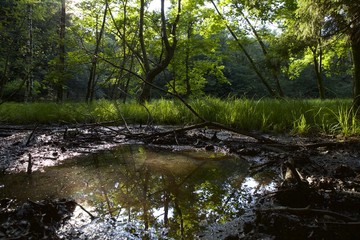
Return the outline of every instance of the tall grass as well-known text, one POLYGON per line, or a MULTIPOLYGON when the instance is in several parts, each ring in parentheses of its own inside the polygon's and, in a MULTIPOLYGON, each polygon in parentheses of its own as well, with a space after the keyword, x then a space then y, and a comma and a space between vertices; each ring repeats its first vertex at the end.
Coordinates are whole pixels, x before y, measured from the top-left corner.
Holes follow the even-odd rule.
MULTIPOLYGON (((206 98, 189 100, 189 104, 202 117, 210 121, 214 121, 245 130, 251 130, 271 132, 284 132, 296 134, 318 133, 352 135, 360 134, 360 122, 356 115, 351 109, 351 100, 338 99, 332 100, 296 100, 292 99, 286 100, 262 99, 261 100, 241 99, 232 98, 224 100, 208 97, 206 98)), ((196 116, 178 100, 157 99, 142 105, 135 102, 121 103, 103 100, 97 101, 91 104, 81 103, 5 103, 0 106, 0 122, 10 124, 22 124, 37 123, 44 124, 57 123, 61 124, 74 123, 86 123, 115 121, 120 124, 125 121, 130 124, 147 124, 145 123, 174 125, 193 124, 201 121, 196 116)))

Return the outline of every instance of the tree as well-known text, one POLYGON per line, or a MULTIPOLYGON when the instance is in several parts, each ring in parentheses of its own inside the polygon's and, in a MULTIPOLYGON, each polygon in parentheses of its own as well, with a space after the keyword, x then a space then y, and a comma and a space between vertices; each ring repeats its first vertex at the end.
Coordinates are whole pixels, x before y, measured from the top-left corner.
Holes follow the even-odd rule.
POLYGON ((223 25, 218 23, 217 18, 213 18, 213 11, 208 8, 202 7, 200 2, 196 1, 183 3, 183 11, 181 20, 178 29, 178 36, 179 42, 177 48, 178 49, 170 65, 171 80, 167 84, 169 91, 179 94, 184 97, 204 95, 204 90, 206 86, 211 78, 220 83, 229 84, 229 81, 224 77, 223 70, 224 67, 222 62, 224 55, 221 51, 221 47, 220 43, 224 36, 223 25))
POLYGON ((359 17, 360 9, 360 4, 358 1, 344 0, 336 0, 324 1, 318 0, 314 1, 306 0, 298 0, 299 6, 298 12, 300 16, 300 20, 303 24, 303 30, 309 32, 309 33, 317 31, 317 34, 323 36, 324 38, 328 38, 332 36, 341 36, 345 33, 348 37, 350 45, 351 45, 354 70, 354 80, 353 78, 354 86, 354 106, 356 111, 360 106, 360 15, 359 17), (305 14, 310 10, 312 10, 310 14, 305 14))
MULTIPOLYGON (((270 13, 268 12, 266 17, 262 9, 257 8, 255 9, 251 6, 246 6, 250 3, 246 2, 242 3, 239 1, 234 1, 232 9, 235 9, 235 14, 237 15, 245 21, 245 30, 246 28, 246 24, 249 29, 247 32, 252 33, 254 37, 257 41, 261 49, 264 59, 266 68, 269 70, 275 83, 277 91, 278 96, 284 97, 284 93, 281 87, 279 78, 280 70, 280 66, 279 59, 275 57, 275 55, 270 52, 271 48, 270 47, 271 45, 275 45, 275 41, 271 42, 267 40, 265 43, 266 35, 272 35, 269 30, 264 27, 265 26, 260 26, 260 30, 255 24, 261 17, 262 22, 270 22, 276 19, 275 13, 277 10, 276 2, 269 1, 273 6, 266 10, 272 12, 270 13), (245 14, 246 11, 249 14, 245 14)), ((266 6, 265 2, 262 6, 266 6)))
POLYGON ((65 41, 66 21, 66 2, 65 0, 61 0, 60 22, 60 28, 59 33, 60 31, 59 38, 59 80, 57 88, 57 100, 61 102, 62 101, 63 101, 64 90, 65 74, 65 57, 66 53, 65 48, 65 41))
POLYGON ((58 54, 54 47, 58 38, 55 34, 58 34, 57 24, 60 20, 57 17, 58 7, 58 3, 53 1, 42 1, 40 5, 38 1, 27 1, 20 0, 16 1, 6 1, 1 2, 1 9, 2 17, 1 21, 0 62, 1 64, 0 91, 6 99, 17 100, 28 100, 35 99, 44 89, 44 77, 48 70, 48 61, 58 54))
POLYGON ((107 16, 108 8, 108 4, 107 0, 105 0, 105 4, 103 16, 101 24, 100 31, 98 32, 97 28, 95 37, 96 39, 94 52, 92 56, 91 65, 88 83, 87 88, 86 101, 91 103, 94 97, 95 85, 96 76, 97 72, 97 67, 98 57, 101 41, 104 34, 105 25, 107 16))
MULTIPOLYGON (((276 95, 272 88, 269 84, 265 77, 263 75, 253 59, 247 50, 244 45, 238 37, 232 28, 229 24, 226 24, 226 27, 229 31, 232 36, 235 40, 238 46, 243 52, 248 60, 253 69, 256 74, 268 91, 270 95, 275 97, 276 95)), ((225 18, 223 14, 222 14, 217 6, 217 4, 212 0, 211 1, 218 14, 219 16, 220 14, 221 18, 225 20, 225 18)))
POLYGON ((21 1, 17 2, 13 1, 2 1, 0 9, 1 16, 0 27, 0 62, 1 66, 0 73, 1 73, 0 80, 0 97, 10 98, 13 96, 22 94, 21 98, 24 99, 24 86, 28 79, 30 67, 27 63, 29 62, 29 41, 28 41, 30 33, 29 28, 29 19, 30 17, 28 9, 28 5, 21 1), (24 61, 24 56, 27 56, 26 61, 24 61), (9 87, 10 91, 5 90, 9 87))
POLYGON ((130 53, 130 49, 134 49, 136 42, 128 40, 128 35, 131 36, 131 32, 136 32, 137 27, 133 26, 131 21, 132 11, 135 10, 128 5, 128 0, 121 1, 122 6, 120 8, 123 10, 118 13, 116 17, 113 14, 111 9, 109 9, 110 14, 112 21, 114 31, 114 35, 118 38, 118 45, 120 49, 118 54, 119 62, 116 64, 119 68, 118 72, 114 78, 113 81, 109 81, 110 95, 111 99, 122 98, 124 103, 125 103, 129 94, 130 82, 132 78, 131 74, 125 70, 125 66, 131 72, 133 71, 135 55, 130 53), (131 45, 128 48, 127 44, 131 45))
POLYGON ((26 71, 27 77, 26 75, 25 93, 25 97, 24 95, 25 102, 29 101, 32 99, 33 91, 33 62, 33 14, 33 7, 32 3, 28 3, 27 6, 27 26, 28 34, 27 43, 26 64, 26 71))
MULTIPOLYGON (((245 55, 249 62, 253 70, 267 90, 270 95, 274 97, 278 97, 283 95, 277 74, 278 70, 274 68, 275 66, 272 61, 268 55, 268 50, 258 32, 253 25, 249 19, 245 16, 243 8, 247 5, 249 5, 247 11, 250 13, 254 6, 250 2, 246 1, 240 4, 236 0, 233 4, 232 1, 228 1, 220 2, 220 4, 226 6, 229 4, 228 9, 230 9, 228 13, 221 13, 215 1, 211 0, 211 2, 216 10, 216 11, 223 19, 227 21, 226 27, 229 31, 231 35, 235 40, 238 46, 245 55), (261 70, 254 57, 248 51, 244 42, 241 38, 246 39, 246 33, 243 28, 235 27, 238 23, 236 17, 238 13, 245 20, 247 25, 250 27, 251 31, 260 45, 262 52, 265 57, 267 67, 270 67, 271 72, 274 77, 277 88, 277 91, 273 89, 267 78, 261 70), (233 8, 237 9, 238 12, 234 14, 233 8)), ((268 2, 263 1, 262 4, 263 6, 272 6, 266 11, 274 11, 273 5, 275 5, 277 1, 272 1, 268 2)), ((263 15, 264 11, 258 8, 261 4, 258 4, 262 1, 256 1, 256 11, 260 11, 263 15)), ((263 19, 267 18, 262 15, 263 19)))
POLYGON ((139 101, 142 102, 149 100, 150 98, 151 85, 153 84, 155 77, 165 70, 170 63, 174 55, 177 44, 177 27, 180 19, 181 5, 181 0, 178 0, 175 9, 175 16, 172 22, 166 20, 165 9, 165 0, 161 0, 161 11, 160 15, 161 35, 161 40, 162 48, 164 52, 161 51, 160 58, 156 61, 151 61, 149 57, 149 45, 146 45, 144 36, 145 28, 145 1, 141 0, 140 3, 139 30, 139 38, 141 49, 139 52, 135 52, 142 66, 145 75, 143 88, 141 93, 139 97, 139 101), (156 64, 151 64, 153 62, 156 64))

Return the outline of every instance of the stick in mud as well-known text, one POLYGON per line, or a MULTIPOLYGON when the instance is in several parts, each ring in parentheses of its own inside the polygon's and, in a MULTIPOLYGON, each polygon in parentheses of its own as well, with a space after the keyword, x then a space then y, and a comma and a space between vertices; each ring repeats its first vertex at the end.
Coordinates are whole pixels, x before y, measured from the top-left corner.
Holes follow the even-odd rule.
POLYGON ((27 174, 31 174, 32 172, 32 156, 29 152, 28 157, 28 163, 27 170, 27 174))
POLYGON ((25 145, 25 146, 29 146, 30 143, 33 138, 35 132, 38 127, 38 123, 34 128, 29 136, 25 145))

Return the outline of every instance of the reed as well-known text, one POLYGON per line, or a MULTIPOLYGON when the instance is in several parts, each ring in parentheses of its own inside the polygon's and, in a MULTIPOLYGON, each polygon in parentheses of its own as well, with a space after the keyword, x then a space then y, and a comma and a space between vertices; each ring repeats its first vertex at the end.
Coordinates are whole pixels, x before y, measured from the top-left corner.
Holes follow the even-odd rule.
MULTIPOLYGON (((255 131, 300 134, 316 133, 351 135, 360 134, 360 123, 356 113, 351 110, 351 99, 317 100, 305 100, 289 99, 285 100, 267 99, 254 100, 248 99, 229 98, 224 100, 210 97, 199 99, 188 100, 189 105, 201 116, 206 119, 244 130, 255 131)), ((90 104, 73 102, 65 103, 5 103, 0 106, 0 122, 10 124, 29 124, 34 123, 47 124, 56 123, 60 124, 77 123, 112 122, 134 124, 150 124, 182 125, 198 123, 201 121, 187 107, 178 100, 158 99, 141 105, 134 101, 125 104, 115 101, 99 100, 90 104)))

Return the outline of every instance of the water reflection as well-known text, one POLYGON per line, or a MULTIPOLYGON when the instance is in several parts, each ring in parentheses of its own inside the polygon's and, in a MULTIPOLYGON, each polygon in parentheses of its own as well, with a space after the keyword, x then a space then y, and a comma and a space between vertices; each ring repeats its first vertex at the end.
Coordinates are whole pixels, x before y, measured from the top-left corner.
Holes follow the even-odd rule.
POLYGON ((49 197, 72 197, 83 206, 101 219, 108 219, 91 221, 86 213, 78 208, 73 220, 61 230, 63 234, 70 238, 72 233, 81 239, 141 239, 145 238, 158 239, 194 239, 199 232, 207 232, 207 239, 211 235, 216 239, 214 232, 209 231, 209 226, 225 224, 243 215, 248 207, 253 203, 256 191, 263 191, 266 187, 270 178, 257 177, 262 180, 262 185, 253 178, 247 177, 247 163, 234 157, 211 153, 182 151, 174 153, 168 152, 161 152, 138 145, 130 145, 121 147, 116 150, 81 158, 77 158, 62 165, 48 168, 45 173, 35 173, 30 176, 24 174, 0 176, 0 185, 5 185, 0 190, 0 198, 9 197, 24 201, 28 198, 34 200, 49 197))

